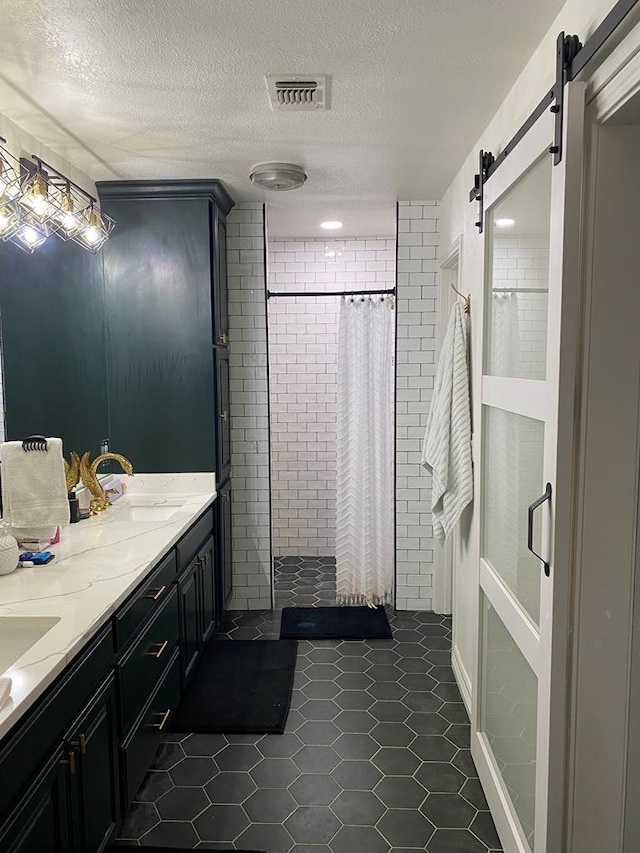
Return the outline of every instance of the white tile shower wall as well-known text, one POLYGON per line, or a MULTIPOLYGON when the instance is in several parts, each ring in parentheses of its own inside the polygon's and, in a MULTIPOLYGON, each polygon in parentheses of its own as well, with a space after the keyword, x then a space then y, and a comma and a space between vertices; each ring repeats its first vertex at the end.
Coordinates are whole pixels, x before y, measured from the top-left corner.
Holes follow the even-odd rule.
POLYGON ((396 419, 396 605, 398 609, 429 610, 433 608, 433 593, 434 547, 431 510, 431 478, 421 466, 421 451, 432 394, 436 367, 437 284, 439 241, 439 202, 416 201, 398 203, 396 419))
MULTIPOLYGON (((269 308, 273 541, 275 555, 335 555, 337 341, 340 298, 311 297, 270 299, 269 308)), ((340 291, 346 289, 376 289, 393 287, 395 280, 395 239, 361 239, 338 241, 314 240, 270 241, 268 248, 268 287, 274 291, 340 291)))
POLYGON ((230 376, 231 449, 233 480, 233 597, 230 605, 232 609, 268 609, 271 605, 271 538, 270 521, 267 347, 265 273, 264 206, 259 203, 241 203, 234 208, 227 220, 230 376))
MULTIPOLYGON (((548 298, 549 247, 549 237, 511 235, 494 237, 493 260, 493 288, 506 293, 526 289, 517 295, 519 336, 517 377, 544 380, 546 373, 547 314, 548 298), (540 289, 540 293, 530 292, 535 289, 540 289)), ((499 293, 493 298, 502 298, 499 293)))

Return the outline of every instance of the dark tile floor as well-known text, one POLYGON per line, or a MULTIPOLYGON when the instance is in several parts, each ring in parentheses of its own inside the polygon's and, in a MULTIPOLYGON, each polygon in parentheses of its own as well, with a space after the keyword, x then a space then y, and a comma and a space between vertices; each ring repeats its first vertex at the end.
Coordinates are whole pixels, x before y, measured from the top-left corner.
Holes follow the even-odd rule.
MULTIPOLYGON (((432 853, 492 853, 501 849, 469 750, 469 723, 450 665, 450 619, 427 612, 390 612, 394 640, 300 642, 292 704, 284 736, 169 735, 161 747, 122 828, 121 837, 133 845, 179 845, 187 848, 257 850, 267 853, 403 853, 422 849, 432 853)), ((305 581, 302 595, 295 580, 281 581, 291 588, 277 590, 279 605, 329 603, 332 564, 323 559, 301 564, 288 557, 282 566, 297 566, 296 571, 282 571, 305 581)), ((233 639, 278 639, 280 612, 276 611, 230 612, 227 617, 224 636, 233 639)))
POLYGON ((336 604, 336 563, 334 557, 275 557, 274 574, 275 602, 276 608, 291 606, 331 606, 336 604))

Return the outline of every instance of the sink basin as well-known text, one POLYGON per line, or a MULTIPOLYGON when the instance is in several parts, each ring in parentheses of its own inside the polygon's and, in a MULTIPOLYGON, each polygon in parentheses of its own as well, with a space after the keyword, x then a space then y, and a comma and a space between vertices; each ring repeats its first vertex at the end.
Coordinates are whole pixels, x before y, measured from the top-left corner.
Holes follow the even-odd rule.
POLYGON ((181 498, 166 498, 160 495, 134 493, 126 496, 123 500, 123 508, 125 508, 131 521, 164 521, 169 519, 184 505, 185 499, 181 498))
POLYGON ((129 510, 129 516, 132 521, 163 521, 169 519, 178 511, 179 507, 163 506, 143 506, 132 506, 129 510))
POLYGON ((17 661, 54 626, 60 621, 60 617, 23 617, 1 616, 0 621, 0 673, 6 671, 17 661))

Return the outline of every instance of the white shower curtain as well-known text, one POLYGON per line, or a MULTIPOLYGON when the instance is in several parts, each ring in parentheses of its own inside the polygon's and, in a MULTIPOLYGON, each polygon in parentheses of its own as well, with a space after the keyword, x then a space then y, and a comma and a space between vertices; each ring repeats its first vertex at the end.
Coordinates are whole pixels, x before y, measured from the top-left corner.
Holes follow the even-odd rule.
POLYGON ((394 545, 393 512, 394 499, 393 478, 394 404, 393 371, 393 340, 394 318, 392 299, 376 297, 341 298, 338 352, 336 550, 338 604, 373 606, 392 602, 394 545))

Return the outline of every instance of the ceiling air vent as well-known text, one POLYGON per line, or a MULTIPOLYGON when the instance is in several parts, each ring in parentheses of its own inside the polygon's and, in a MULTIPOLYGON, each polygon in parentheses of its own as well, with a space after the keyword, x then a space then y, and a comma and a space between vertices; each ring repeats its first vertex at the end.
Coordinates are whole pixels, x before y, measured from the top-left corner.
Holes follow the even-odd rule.
POLYGON ((329 108, 329 81, 326 75, 266 75, 266 82, 273 110, 291 111, 304 110, 325 110, 329 108))

